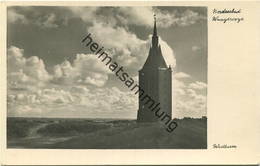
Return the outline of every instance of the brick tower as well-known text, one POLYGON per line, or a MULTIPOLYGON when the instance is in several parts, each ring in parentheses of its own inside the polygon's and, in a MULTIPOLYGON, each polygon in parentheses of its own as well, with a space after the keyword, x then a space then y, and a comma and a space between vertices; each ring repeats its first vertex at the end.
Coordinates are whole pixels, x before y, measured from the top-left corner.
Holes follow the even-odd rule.
MULTIPOLYGON (((148 57, 141 70, 139 70, 139 85, 144 91, 147 94, 157 103, 161 103, 159 104, 160 112, 164 112, 172 118, 172 71, 171 67, 167 65, 164 58, 162 54, 161 47, 158 41, 156 22, 156 18, 154 15, 154 26, 152 40, 152 44, 150 48, 148 57)), ((147 104, 145 104, 139 97, 139 108, 137 118, 137 122, 151 122, 158 121, 159 119, 147 104)))

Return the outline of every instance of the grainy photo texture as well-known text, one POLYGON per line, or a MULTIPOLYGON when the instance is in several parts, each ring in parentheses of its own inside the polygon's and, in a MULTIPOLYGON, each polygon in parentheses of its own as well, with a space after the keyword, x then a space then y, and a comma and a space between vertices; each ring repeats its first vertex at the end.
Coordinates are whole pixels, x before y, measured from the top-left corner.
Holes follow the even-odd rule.
POLYGON ((7 12, 7 80, 8 86, 7 109, 7 148, 73 149, 203 149, 207 148, 207 36, 207 7, 160 6, 134 7, 116 7, 24 6, 9 6, 7 12))

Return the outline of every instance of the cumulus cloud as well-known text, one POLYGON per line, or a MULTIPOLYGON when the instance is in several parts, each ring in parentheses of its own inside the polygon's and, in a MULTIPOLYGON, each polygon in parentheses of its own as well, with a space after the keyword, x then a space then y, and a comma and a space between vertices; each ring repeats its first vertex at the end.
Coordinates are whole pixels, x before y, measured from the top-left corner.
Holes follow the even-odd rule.
POLYGON ((174 101, 175 105, 173 112, 174 116, 178 118, 189 117, 197 118, 201 118, 202 116, 206 116, 206 96, 201 94, 195 93, 197 92, 191 89, 178 89, 176 90, 178 93, 176 98, 176 101, 174 101))
POLYGON ((197 81, 195 82, 190 84, 189 87, 193 89, 201 90, 207 88, 207 84, 203 82, 197 81))
POLYGON ((117 24, 126 25, 130 25, 128 24, 146 26, 151 26, 153 22, 152 15, 153 17, 153 11, 152 7, 67 7, 67 9, 71 11, 73 15, 72 17, 77 17, 81 18, 84 22, 89 23, 97 22, 101 22, 113 25, 119 25, 117 24), (146 19, 150 17, 152 18, 150 19, 146 19))
POLYGON ((189 99, 185 101, 181 100, 178 100, 176 103, 176 111, 174 113, 175 116, 179 118, 187 117, 200 118, 203 116, 206 116, 206 98, 202 98, 199 100, 193 100, 189 99))
MULTIPOLYGON (((115 27, 109 24, 101 23, 96 22, 88 28, 88 32, 94 35, 92 37, 94 41, 103 46, 107 49, 111 56, 113 56, 114 61, 118 62, 120 65, 128 68, 129 72, 136 73, 141 68, 145 61, 148 55, 149 50, 151 43, 151 35, 147 40, 143 40, 139 39, 136 35, 126 29, 122 27, 115 27)), ((176 62, 172 48, 163 40, 162 41, 161 37, 159 42, 161 46, 162 52, 167 64, 174 68, 176 66, 176 62)))
POLYGON ((80 17, 83 21, 88 22, 90 22, 97 17, 97 14, 96 13, 99 8, 100 7, 94 7, 96 6, 90 7, 78 7, 70 6, 72 7, 67 7, 67 9, 69 9, 75 16, 80 17))
POLYGON ((179 79, 186 78, 190 78, 191 76, 186 73, 183 72, 179 72, 175 74, 174 73, 174 77, 179 79))
POLYGON ((101 22, 113 25, 119 25, 123 26, 132 25, 151 27, 153 26, 153 14, 156 13, 157 17, 157 23, 158 27, 184 26, 188 26, 196 23, 207 18, 203 15, 190 9, 183 10, 179 10, 175 9, 170 11, 155 7, 98 7, 92 6, 94 7, 60 7, 59 10, 63 9, 64 16, 56 12, 47 12, 42 14, 37 7, 23 7, 22 10, 17 10, 17 8, 8 8, 8 21, 11 23, 15 23, 30 24, 38 26, 42 28, 56 28, 60 25, 67 25, 68 19, 75 18, 81 18, 84 22, 92 24, 95 22, 101 22), (70 12, 65 12, 64 10, 68 11, 70 12))
POLYGON ((43 61, 37 57, 33 56, 25 59, 23 49, 12 46, 8 50, 7 56, 8 62, 8 96, 7 100, 8 104, 8 115, 13 116, 47 116, 58 110, 63 111, 68 111, 68 105, 72 109, 81 108, 82 111, 86 110, 93 112, 109 113, 118 112, 132 112, 137 110, 137 96, 129 92, 124 92, 115 87, 110 88, 102 87, 106 82, 110 73, 108 69, 95 55, 87 54, 77 54, 73 62, 66 61, 53 67, 53 74, 47 72, 43 61), (41 87, 37 85, 41 83, 41 87))
POLYGON ((77 54, 75 59, 72 64, 68 61, 65 61, 61 64, 54 66, 54 77, 53 81, 56 83, 61 84, 65 84, 69 85, 74 84, 87 84, 85 85, 91 84, 91 85, 100 87, 104 85, 108 79, 108 75, 110 72, 106 66, 94 55, 90 54, 77 54))
POLYGON ((118 10, 119 15, 117 15, 117 16, 121 22, 125 24, 129 24, 140 25, 149 26, 153 25, 153 21, 152 17, 154 13, 152 7, 119 7, 118 10), (151 18, 152 19, 147 19, 147 18, 151 18))
POLYGON ((173 109, 173 113, 175 117, 180 118, 186 117, 201 118, 202 116, 206 116, 206 98, 204 91, 206 87, 206 84, 198 81, 192 82, 188 84, 179 79, 183 78, 182 75, 185 76, 182 74, 177 74, 180 75, 180 78, 174 78, 173 85, 173 102, 175 105, 173 109), (201 91, 195 91, 199 89, 201 91))
POLYGON ((118 10, 119 16, 117 16, 123 20, 123 23, 127 24, 142 25, 152 27, 153 25, 153 18, 152 18, 153 14, 156 14, 158 27, 162 27, 164 28, 174 26, 188 26, 194 24, 199 21, 207 18, 199 13, 189 9, 182 11, 173 10, 171 11, 163 10, 159 8, 155 7, 120 7, 118 10), (147 19, 147 18, 151 18, 151 19, 147 19))
POLYGON ((179 12, 175 11, 171 12, 165 11, 160 11, 159 9, 158 15, 158 19, 159 25, 163 26, 162 27, 179 26, 188 26, 194 24, 199 21, 207 18, 194 11, 189 9, 188 9, 183 12, 179 12))
POLYGON ((173 77, 174 79, 172 81, 173 87, 172 85, 173 89, 178 89, 185 88, 186 87, 185 83, 173 77))
MULTIPOLYGON (((37 57, 33 57, 25 58, 23 50, 13 46, 8 49, 8 108, 8 115, 13 116, 37 116, 48 115, 51 111, 54 116, 57 110, 66 114, 69 109, 76 111, 78 109, 88 114, 86 111, 95 112, 92 114, 98 116, 105 113, 113 115, 118 114, 118 116, 128 114, 135 116, 138 105, 138 98, 130 91, 124 92, 115 87, 109 88, 104 85, 107 81, 110 72, 106 66, 94 55, 88 54, 77 54, 76 58, 71 62, 67 61, 57 65, 53 69, 52 75, 47 72, 43 61, 37 57), (35 90, 27 89, 21 91, 22 85, 26 85, 30 87, 35 86, 35 90), (43 85, 38 86, 39 82, 43 85), (51 85, 51 82, 56 83, 51 85)), ((180 71, 173 76, 173 102, 176 106, 173 110, 174 117, 181 118, 186 116, 199 117, 206 115, 206 96, 199 91, 203 91, 208 87, 205 83, 197 81, 189 83, 183 82, 183 78, 189 78, 190 76, 180 71)), ((138 80, 137 76, 133 77, 138 80)))
POLYGON ((91 34, 95 34, 93 36, 94 40, 105 48, 108 49, 111 55, 114 59, 114 61, 118 62, 122 66, 128 67, 132 66, 139 67, 141 66, 141 62, 144 62, 145 58, 144 58, 146 53, 147 55, 147 50, 149 46, 149 45, 148 41, 145 41, 140 39, 134 34, 122 27, 116 27, 109 25, 111 24, 99 23, 94 23, 93 26, 89 27, 88 30, 91 34))
POLYGON ((40 86, 46 82, 51 79, 51 77, 47 71, 46 72, 44 61, 39 58, 36 56, 32 56, 28 58, 23 57, 24 52, 23 49, 20 49, 14 46, 10 46, 12 47, 8 48, 7 55, 8 81, 10 86, 13 86, 13 88, 19 88, 19 86, 24 88, 32 86, 40 86))
POLYGON ((26 105, 16 105, 8 109, 8 116, 25 117, 27 117, 29 115, 31 117, 40 117, 46 113, 48 111, 43 111, 41 108, 37 106, 37 107, 26 105))
POLYGON ((161 37, 159 42, 161 47, 162 53, 167 65, 173 67, 171 68, 175 68, 176 64, 176 60, 175 58, 173 49, 168 45, 166 41, 164 41, 161 37))
POLYGON ((63 89, 59 90, 54 88, 50 89, 44 89, 34 93, 28 94, 22 94, 8 95, 8 103, 9 109, 8 114, 14 116, 21 116, 19 115, 29 116, 36 115, 33 111, 40 110, 45 110, 45 112, 39 112, 47 115, 48 111, 49 112, 55 111, 57 109, 61 112, 66 115, 68 110, 64 106, 68 106, 75 111, 75 109, 80 108, 86 114, 93 112, 95 113, 95 116, 102 116, 102 114, 112 113, 112 115, 115 113, 123 114, 128 113, 132 114, 137 111, 137 96, 130 92, 126 92, 122 91, 115 87, 109 88, 95 88, 90 90, 85 87, 81 86, 77 86, 67 90, 63 89), (39 108, 34 110, 26 108, 39 108))
POLYGON ((173 116, 177 118, 191 117, 196 118, 201 118, 202 116, 206 116, 207 108, 206 110, 207 101, 207 97, 205 92, 207 87, 207 84, 199 81, 193 81, 193 80, 190 75, 187 74, 183 72, 179 72, 174 74, 173 75, 173 86, 172 84, 173 90, 173 98, 172 103, 174 104, 173 109, 173 116))
POLYGON ((19 22, 23 24, 27 24, 28 22, 27 18, 23 15, 18 13, 14 10, 10 9, 7 10, 7 14, 8 18, 7 19, 9 23, 12 23, 19 22))
POLYGON ((8 96, 8 103, 23 104, 32 104, 30 105, 37 104, 58 104, 71 103, 73 102, 73 98, 70 93, 64 90, 59 90, 52 88, 53 89, 48 89, 38 90, 37 92, 31 93, 20 93, 9 95, 8 96))
POLYGON ((82 95, 81 101, 81 105, 85 105, 88 109, 95 110, 103 112, 125 112, 123 111, 129 112, 136 111, 137 107, 137 96, 130 92, 124 92, 115 87, 111 87, 113 88, 95 89, 93 90, 91 94, 83 96, 82 95))
POLYGON ((199 13, 189 9, 183 11, 173 10, 171 11, 163 10, 157 7, 67 7, 75 15, 73 16, 79 17, 84 21, 89 23, 93 23, 92 20, 94 20, 98 22, 102 22, 109 23, 113 25, 119 24, 122 25, 134 25, 152 27, 153 25, 153 16, 155 12, 157 16, 158 27, 182 26, 188 26, 196 23, 201 20, 206 19, 206 17, 199 13))
POLYGON ((185 95, 186 93, 184 89, 178 88, 172 92, 176 93, 176 95, 185 95))
POLYGON ((59 25, 55 22, 58 21, 55 19, 57 19, 55 14, 53 13, 51 13, 45 16, 41 17, 35 21, 35 24, 39 26, 39 27, 46 28, 57 28, 58 26, 59 25))
MULTIPOLYGON (((52 72, 48 73, 42 60, 35 56, 25 58, 23 49, 12 46, 8 50, 8 98, 9 114, 21 116, 45 115, 54 110, 58 110, 65 114, 68 109, 76 111, 80 110, 84 112, 95 112, 95 115, 109 113, 120 112, 121 115, 125 112, 132 112, 136 113, 138 104, 138 98, 130 92, 125 92, 115 87, 106 87, 110 72, 106 66, 95 55, 87 54, 77 54, 73 61, 65 61, 52 67, 52 72), (35 89, 31 90, 32 86, 35 89)), ((146 40, 138 38, 126 25, 133 25, 153 27, 153 13, 157 14, 157 22, 159 27, 181 26, 188 26, 196 23, 205 18, 198 13, 191 10, 178 11, 172 10, 171 12, 159 9, 155 7, 118 7, 114 8, 110 7, 68 7, 73 17, 79 17, 85 22, 89 24, 87 31, 91 33, 94 41, 105 47, 114 60, 122 66, 126 67, 128 72, 137 74, 137 70, 139 70, 148 56, 148 51, 151 44, 151 36, 146 40)), ((175 117, 181 117, 188 116, 199 117, 206 114, 206 96, 199 93, 208 87, 205 83, 197 81, 189 84, 183 82, 185 78, 191 78, 188 74, 182 72, 174 74, 173 87, 174 101, 176 106, 173 112, 175 117)), ((51 13, 41 15, 29 17, 20 13, 15 10, 8 10, 8 20, 12 23, 32 24, 44 28, 58 28, 60 18, 57 14, 51 13)), ((159 40, 166 63, 174 68, 176 65, 173 49, 161 38, 159 40)), ((134 75, 135 80, 139 79, 134 75)))
POLYGON ((75 94, 86 94, 90 92, 90 91, 87 87, 83 86, 73 86, 70 91, 75 94))
POLYGON ((68 92, 64 90, 59 90, 52 88, 54 89, 46 89, 40 90, 37 92, 37 96, 42 104, 50 104, 54 103, 61 104, 66 104, 71 103, 73 102, 73 98, 69 91, 68 92))
POLYGON ((194 24, 199 21, 207 18, 200 14, 199 13, 189 9, 182 11, 173 10, 171 11, 163 10, 156 7, 120 7, 119 10, 122 14, 122 17, 125 18, 125 23, 137 25, 143 25, 152 27, 153 25, 153 18, 152 18, 153 14, 156 14, 157 22, 158 27, 162 27, 164 28, 174 26, 188 26, 194 24), (151 18, 151 19, 147 19, 147 18, 151 18))
POLYGON ((8 8, 7 13, 7 19, 9 23, 19 23, 27 25, 32 24, 30 25, 35 25, 41 28, 56 28, 60 25, 57 24, 62 20, 64 23, 65 19, 63 18, 57 18, 56 14, 54 13, 49 13, 43 14, 39 12, 38 11, 38 10, 32 7, 23 7, 22 10, 16 10, 16 8, 8 8))
POLYGON ((100 87, 104 85, 108 79, 108 75, 110 72, 106 66, 94 55, 88 54, 77 54, 75 59, 72 64, 68 61, 64 61, 64 62, 53 67, 53 74, 49 74, 46 69, 43 60, 36 56, 32 56, 28 58, 24 58, 24 50, 16 47, 12 45, 8 50, 7 56, 8 68, 8 87, 15 89, 25 89, 43 86, 45 84, 51 82, 58 84, 71 85, 76 84, 80 84, 91 85, 100 87))

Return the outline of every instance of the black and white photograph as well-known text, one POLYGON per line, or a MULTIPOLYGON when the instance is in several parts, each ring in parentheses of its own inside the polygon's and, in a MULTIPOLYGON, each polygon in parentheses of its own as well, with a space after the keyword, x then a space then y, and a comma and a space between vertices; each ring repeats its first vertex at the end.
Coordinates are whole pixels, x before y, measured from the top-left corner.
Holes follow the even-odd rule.
POLYGON ((8 6, 7 11, 7 42, 6 46, 7 76, 7 120, 6 124, 7 148, 24 149, 207 149, 207 123, 211 120, 207 118, 208 57, 208 9, 204 6, 8 6))

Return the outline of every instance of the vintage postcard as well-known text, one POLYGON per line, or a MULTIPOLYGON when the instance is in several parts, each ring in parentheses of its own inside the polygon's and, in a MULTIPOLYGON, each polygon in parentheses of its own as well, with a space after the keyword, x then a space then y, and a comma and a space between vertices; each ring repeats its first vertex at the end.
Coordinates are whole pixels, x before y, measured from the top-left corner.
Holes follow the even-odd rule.
POLYGON ((257 107, 257 79, 260 75, 257 66, 257 57, 260 53, 260 7, 258 2, 173 2, 169 1, 139 2, 95 2, 6 2, 1 4, 2 30, 1 83, 2 87, 1 110, 2 152, 4 156, 1 164, 120 164, 225 164, 255 164, 259 161, 260 119, 257 107))
POLYGON ((207 7, 107 7, 21 6, 12 6, 7 8, 7 73, 7 96, 7 148, 40 148, 129 149, 162 149, 203 149, 207 148, 207 110, 206 106, 207 92, 207 7), (21 11, 23 18, 16 18, 21 11), (184 46, 190 48, 184 50, 184 46), (141 16, 136 16, 137 12, 141 16), (168 42, 163 38, 167 38, 168 42))

